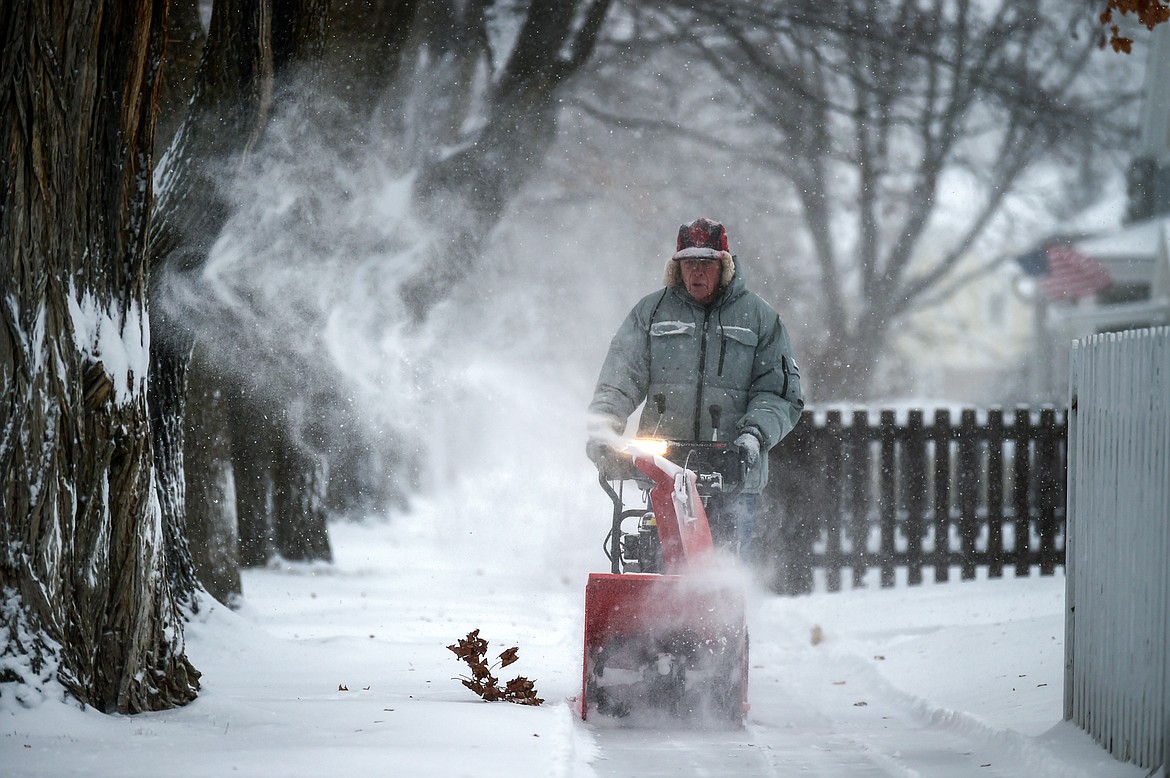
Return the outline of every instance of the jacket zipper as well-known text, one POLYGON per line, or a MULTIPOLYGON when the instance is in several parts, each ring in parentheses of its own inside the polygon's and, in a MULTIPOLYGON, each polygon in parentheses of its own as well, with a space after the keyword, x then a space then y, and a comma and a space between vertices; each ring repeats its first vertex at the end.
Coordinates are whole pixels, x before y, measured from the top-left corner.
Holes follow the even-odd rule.
POLYGON ((723 373, 725 358, 727 337, 725 332, 720 328, 720 350, 717 375, 722 377, 723 373))
POLYGON ((709 309, 704 309, 704 319, 700 334, 700 346, 696 393, 696 400, 693 429, 695 442, 701 440, 701 415, 703 399, 703 391, 707 342, 707 333, 710 315, 709 309))
POLYGON ((781 358, 782 364, 782 369, 784 376, 784 381, 781 396, 786 399, 788 393, 790 376, 790 372, 786 357, 782 354, 781 358))

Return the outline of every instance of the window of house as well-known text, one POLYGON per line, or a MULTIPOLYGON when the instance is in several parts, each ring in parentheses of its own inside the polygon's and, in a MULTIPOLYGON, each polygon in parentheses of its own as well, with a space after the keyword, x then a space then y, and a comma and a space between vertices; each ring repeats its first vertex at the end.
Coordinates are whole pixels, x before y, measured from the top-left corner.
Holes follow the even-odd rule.
POLYGON ((1115 283, 1097 294, 1096 300, 1098 304, 1106 305, 1146 301, 1150 298, 1150 285, 1145 283, 1127 283, 1119 284, 1115 283))

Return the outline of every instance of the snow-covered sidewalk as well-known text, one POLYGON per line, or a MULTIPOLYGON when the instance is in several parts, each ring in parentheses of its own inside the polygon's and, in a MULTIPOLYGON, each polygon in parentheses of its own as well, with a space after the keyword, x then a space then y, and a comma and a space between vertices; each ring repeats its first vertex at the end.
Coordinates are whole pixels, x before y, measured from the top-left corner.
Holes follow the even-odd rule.
POLYGON ((286 565, 245 573, 246 602, 237 614, 212 602, 188 629, 189 655, 205 675, 200 699, 184 709, 132 717, 106 716, 51 701, 29 710, 0 699, 0 765, 5 776, 223 776, 321 776, 338 774, 436 776, 552 776, 809 775, 1102 777, 1137 778, 1142 771, 1114 761, 1080 731, 1060 721, 1063 674, 1063 577, 966 582, 781 598, 755 591, 751 598, 751 711, 744 731, 632 730, 580 721, 568 700, 579 693, 583 586, 588 567, 571 560, 554 572, 539 561, 518 571, 515 553, 473 543, 440 549, 424 528, 372 523, 333 525, 335 565, 286 565), (532 677, 546 703, 540 707, 482 703, 455 680, 463 667, 445 647, 478 627, 494 653, 518 645, 519 661, 501 673, 532 677))

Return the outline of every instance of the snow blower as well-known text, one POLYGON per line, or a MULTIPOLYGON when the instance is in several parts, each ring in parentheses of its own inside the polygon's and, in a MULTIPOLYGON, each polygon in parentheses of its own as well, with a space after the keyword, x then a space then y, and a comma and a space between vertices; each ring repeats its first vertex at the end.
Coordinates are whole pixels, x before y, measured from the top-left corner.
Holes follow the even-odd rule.
POLYGON ((584 720, 596 714, 635 724, 664 717, 701 724, 741 726, 747 709, 747 633, 743 584, 718 562, 703 500, 713 494, 730 494, 741 480, 742 470, 738 449, 728 444, 660 441, 631 441, 619 459, 601 466, 598 480, 613 502, 613 520, 605 545, 612 572, 589 574, 585 597, 584 655, 581 715, 584 720), (648 506, 626 509, 623 491, 628 481, 636 482, 648 506))

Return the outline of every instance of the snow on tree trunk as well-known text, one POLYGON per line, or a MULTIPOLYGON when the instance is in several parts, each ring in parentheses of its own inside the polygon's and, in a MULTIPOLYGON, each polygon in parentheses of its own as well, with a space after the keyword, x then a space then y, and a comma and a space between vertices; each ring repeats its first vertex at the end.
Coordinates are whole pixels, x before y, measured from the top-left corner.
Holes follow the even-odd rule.
MULTIPOLYGON (((249 156, 262 148, 275 107, 295 93, 295 78, 282 79, 284 71, 302 66, 311 71, 325 49, 325 24, 330 4, 321 0, 303 0, 277 8, 268 3, 214 6, 201 63, 192 75, 193 95, 158 171, 159 193, 151 247, 158 288, 156 299, 163 303, 168 280, 196 271, 206 262, 210 249, 231 215, 232 204, 224 197, 223 185, 249 156)), ((270 432, 271 418, 284 418, 278 399, 252 405, 253 416, 241 416, 231 396, 252 377, 228 375, 230 368, 211 357, 199 365, 187 365, 191 351, 176 347, 205 337, 192 322, 200 314, 180 307, 166 314, 173 326, 160 327, 159 338, 177 341, 158 352, 174 355, 181 374, 175 391, 160 392, 157 413, 171 422, 155 431, 195 435, 194 446, 210 445, 189 459, 194 477, 186 479, 184 499, 165 506, 168 523, 186 525, 198 576, 215 596, 230 600, 239 590, 238 564, 262 564, 275 555, 274 522, 285 521, 286 512, 274 512, 276 459, 281 446, 269 444, 264 438, 282 439, 279 431, 270 432), (200 406, 196 420, 211 426, 183 424, 186 382, 200 406), (227 433, 224 403, 231 405, 233 432, 227 433)), ((191 447, 161 439, 160 446, 191 451, 191 447)), ((182 480, 183 473, 171 469, 166 476, 182 480)), ((292 480, 292 484, 311 483, 312 476, 292 480)), ((320 532, 325 533, 324 514, 319 514, 320 532)), ((314 502, 311 493, 299 502, 314 502)))
POLYGON ((196 593, 199 587, 188 541, 186 513, 186 490, 184 444, 185 439, 182 418, 187 367, 192 347, 190 341, 176 336, 168 339, 152 338, 151 345, 152 376, 148 386, 148 403, 151 414, 156 481, 166 542, 166 565, 168 576, 177 601, 185 607, 195 609, 197 605, 196 593), (166 409, 178 409, 176 414, 166 409))
MULTIPOLYGON (((242 592, 239 570, 236 481, 225 399, 221 390, 205 381, 193 380, 187 382, 185 401, 184 471, 186 478, 186 511, 187 535, 197 576, 201 584, 220 602, 232 605, 242 592)), ((201 349, 196 348, 188 375, 203 376, 209 368, 201 349)))
POLYGON ((0 582, 4 601, 0 635, 0 690, 32 705, 58 681, 80 701, 104 711, 137 712, 184 704, 196 696, 198 674, 185 657, 182 625, 165 571, 164 538, 155 479, 146 386, 150 364, 145 243, 149 219, 155 94, 166 8, 164 0, 48 4, 33 0, 15 0, 0 11, 0 128, 5 148, 0 165, 0 349, 0 582))

